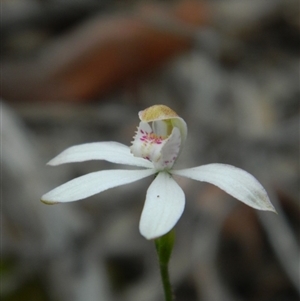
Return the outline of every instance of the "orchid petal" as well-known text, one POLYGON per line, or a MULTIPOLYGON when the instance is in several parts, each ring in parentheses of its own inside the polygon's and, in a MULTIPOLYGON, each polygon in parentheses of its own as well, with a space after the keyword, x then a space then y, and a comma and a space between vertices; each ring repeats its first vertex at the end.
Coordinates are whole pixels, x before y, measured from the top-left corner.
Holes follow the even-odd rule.
POLYGON ((217 186, 240 201, 256 209, 272 211, 277 212, 271 203, 265 190, 259 182, 249 173, 243 170, 230 165, 222 164, 210 164, 182 170, 174 170, 170 173, 200 181, 207 182, 217 186))
POLYGON ((181 137, 180 132, 178 128, 173 128, 172 134, 170 136, 167 140, 163 145, 161 149, 161 155, 160 159, 157 163, 153 162, 155 167, 158 169, 163 169, 167 168, 168 169, 172 167, 177 157, 180 150, 181 142, 181 137))
MULTIPOLYGON (((151 153, 153 150, 153 143, 155 143, 155 137, 151 136, 153 134, 152 129, 149 124, 141 121, 137 129, 136 134, 133 141, 132 140, 132 145, 130 148, 131 153, 136 157, 145 158, 148 162, 151 161, 152 157, 151 153)), ((162 143, 162 139, 160 139, 160 143, 162 143)))
POLYGON ((162 236, 171 230, 180 218, 184 209, 185 203, 185 195, 180 187, 171 176, 171 175, 165 172, 160 172, 152 183, 148 189, 145 202, 140 221, 139 229, 141 234, 148 239, 153 239, 162 236))
POLYGON ((172 127, 176 127, 180 130, 181 138, 181 151, 184 145, 185 141, 187 137, 188 131, 187 126, 185 122, 182 118, 178 117, 179 118, 175 118, 171 119, 172 127))
POLYGON ((142 179, 155 173, 156 171, 153 169, 148 169, 144 170, 109 170, 101 171, 90 173, 74 179, 54 189, 42 196, 41 201, 48 204, 76 201, 96 194, 104 191, 108 189, 130 183, 142 179))
POLYGON ((77 162, 81 162, 91 160, 105 160, 114 163, 130 165, 150 168, 154 167, 152 163, 145 159, 136 157, 131 154, 129 147, 120 143, 114 142, 97 142, 93 143, 88 143, 70 147, 48 162, 48 165, 54 166, 66 163, 77 162))

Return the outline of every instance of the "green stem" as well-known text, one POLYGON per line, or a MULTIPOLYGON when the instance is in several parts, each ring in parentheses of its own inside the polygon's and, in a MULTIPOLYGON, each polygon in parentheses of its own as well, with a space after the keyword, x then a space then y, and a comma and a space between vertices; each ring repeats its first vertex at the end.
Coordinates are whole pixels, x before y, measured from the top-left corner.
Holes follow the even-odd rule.
POLYGON ((174 301, 173 296, 172 289, 169 276, 168 265, 171 255, 174 243, 175 236, 174 231, 175 230, 171 230, 171 231, 163 236, 156 239, 155 241, 156 249, 158 256, 159 260, 160 272, 164 290, 165 297, 165 301, 174 301))

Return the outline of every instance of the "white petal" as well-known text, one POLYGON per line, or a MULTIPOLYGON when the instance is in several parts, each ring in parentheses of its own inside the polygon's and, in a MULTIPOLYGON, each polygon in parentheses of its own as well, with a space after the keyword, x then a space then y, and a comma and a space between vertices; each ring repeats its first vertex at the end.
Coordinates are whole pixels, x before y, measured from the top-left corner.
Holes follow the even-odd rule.
POLYGON ((210 164, 182 170, 172 170, 171 173, 196 180, 210 183, 217 186, 240 201, 254 208, 262 210, 267 210, 276 212, 275 209, 271 203, 265 190, 259 182, 249 173, 243 170, 230 165, 222 164, 210 164))
POLYGON ((160 172, 152 183, 148 189, 144 206, 142 213, 139 228, 140 228, 140 232, 146 239, 153 239, 162 236, 171 230, 180 218, 184 209, 185 203, 185 196, 182 190, 171 176, 171 175, 165 172, 160 172))
POLYGON ((64 202, 68 202, 80 200, 96 194, 111 188, 130 183, 141 179, 151 175, 157 171, 149 169, 145 170, 108 170, 95 172, 79 177, 68 182, 54 189, 42 196, 41 201, 45 203, 50 204, 64 202))
POLYGON ((130 152, 130 148, 127 146, 120 143, 114 142, 97 142, 93 143, 88 143, 70 147, 48 162, 48 164, 53 166, 62 164, 66 163, 77 162, 81 162, 91 160, 104 160, 115 163, 122 164, 151 168, 154 166, 148 160, 141 158, 134 157, 130 152))
POLYGON ((150 158, 149 155, 149 148, 151 151, 151 147, 152 143, 151 144, 148 138, 153 133, 152 129, 149 124, 144 122, 140 122, 130 148, 131 153, 136 157, 144 158, 148 158, 146 159, 149 163, 150 158))
POLYGON ((182 118, 173 118, 175 119, 171 119, 172 126, 175 127, 179 128, 181 136, 181 151, 184 144, 187 137, 188 131, 187 126, 185 122, 182 118))
POLYGON ((160 159, 157 163, 153 162, 157 170, 161 169, 170 168, 171 168, 176 160, 180 150, 181 143, 181 139, 180 132, 178 128, 173 128, 172 133, 165 143, 162 147, 161 150, 161 155, 160 159))

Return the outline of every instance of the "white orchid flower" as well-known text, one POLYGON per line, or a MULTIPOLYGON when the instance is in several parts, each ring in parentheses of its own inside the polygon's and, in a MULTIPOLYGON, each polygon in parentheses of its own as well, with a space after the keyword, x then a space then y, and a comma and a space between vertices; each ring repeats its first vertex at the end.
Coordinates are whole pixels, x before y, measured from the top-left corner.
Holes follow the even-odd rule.
POLYGON ((80 200, 114 187, 131 183, 149 176, 156 175, 147 191, 145 203, 142 212, 139 227, 140 232, 146 239, 154 239, 167 233, 173 228, 183 213, 185 202, 185 195, 182 189, 172 177, 176 175, 210 183, 217 186, 238 200, 256 209, 275 211, 264 188, 252 175, 245 171, 230 165, 214 163, 197 167, 179 170, 173 169, 174 164, 180 153, 187 136, 187 127, 185 121, 169 108, 163 105, 154 105, 139 113, 140 123, 131 147, 115 142, 100 142, 84 144, 68 148, 47 164, 54 166, 66 163, 93 160, 104 160, 114 163, 137 166, 145 169, 129 170, 108 170, 93 172, 74 179, 56 188, 42 196, 41 201, 48 204, 62 203, 80 200))

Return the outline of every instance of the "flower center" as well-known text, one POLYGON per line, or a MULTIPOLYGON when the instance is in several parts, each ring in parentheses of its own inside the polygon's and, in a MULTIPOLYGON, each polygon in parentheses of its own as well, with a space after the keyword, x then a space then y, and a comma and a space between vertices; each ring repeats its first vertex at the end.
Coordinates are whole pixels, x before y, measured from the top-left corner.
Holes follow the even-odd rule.
POLYGON ((148 160, 152 162, 155 168, 158 170, 170 169, 173 165, 176 159, 180 149, 181 142, 180 131, 174 127, 170 135, 167 135, 166 129, 162 129, 158 127, 167 127, 167 123, 163 121, 159 121, 160 125, 156 125, 156 129, 159 133, 154 132, 149 124, 141 121, 131 146, 131 151, 134 156, 141 157, 148 160))
POLYGON ((146 132, 142 130, 140 130, 141 134, 140 141, 144 142, 146 145, 147 143, 154 144, 158 144, 158 145, 163 143, 163 141, 168 137, 158 136, 154 133, 153 132, 149 133, 146 132))

